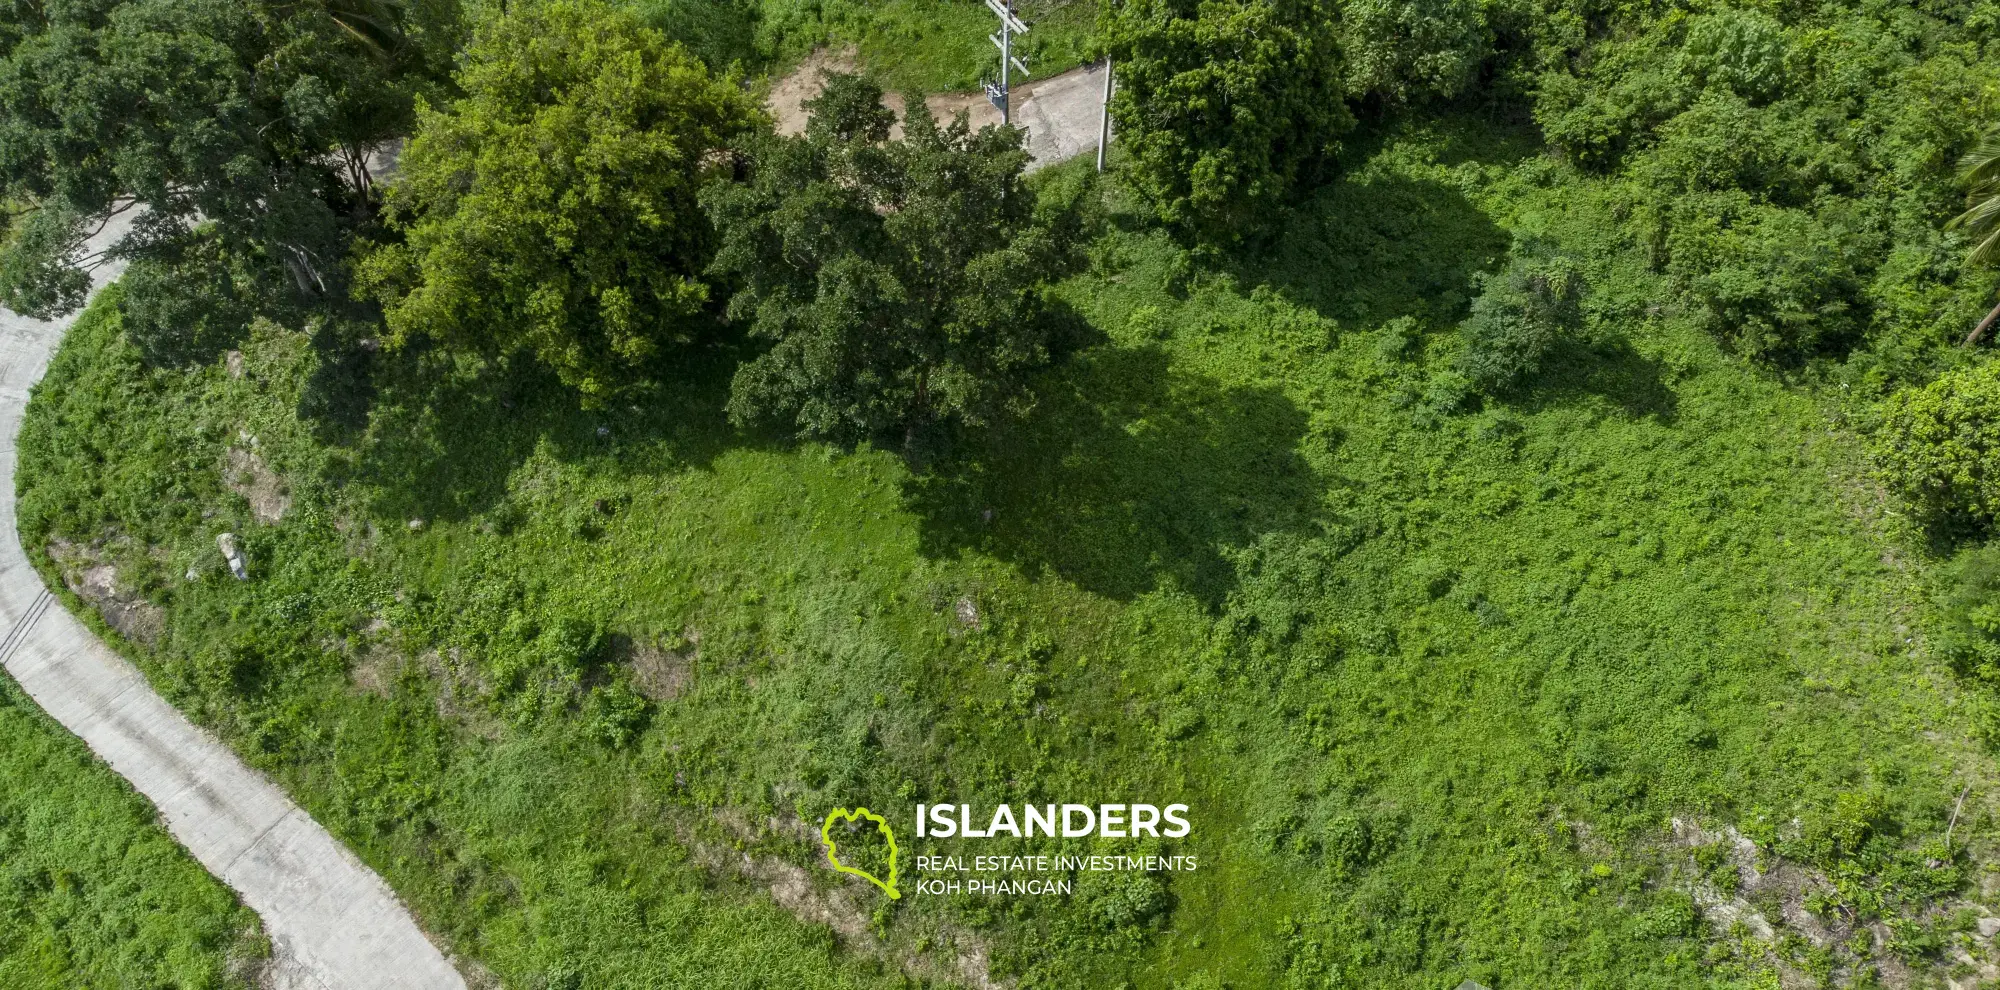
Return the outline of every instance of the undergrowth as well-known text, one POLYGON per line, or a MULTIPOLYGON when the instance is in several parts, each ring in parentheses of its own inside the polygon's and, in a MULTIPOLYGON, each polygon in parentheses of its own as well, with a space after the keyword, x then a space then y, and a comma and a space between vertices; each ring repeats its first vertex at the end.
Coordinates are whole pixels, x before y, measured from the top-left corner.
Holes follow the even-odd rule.
MULTIPOLYGON (((1095 268, 1064 288, 1102 340, 1040 385, 1032 414, 962 442, 920 476, 884 451, 789 445, 727 429, 721 407, 735 352, 718 348, 645 403, 588 413, 533 369, 418 354, 377 358, 375 410, 365 429, 317 433, 294 415, 314 358, 302 332, 260 323, 239 365, 148 371, 120 336, 114 295, 78 323, 35 394, 21 442, 21 533, 52 579, 51 539, 91 544, 169 615, 157 649, 124 644, 159 687, 283 785, 377 868, 436 933, 514 986, 875 986, 944 973, 980 952, 1021 987, 1132 987, 1767 986, 1780 969, 1858 986, 1882 967, 1931 967, 1962 934, 1991 817, 1975 800, 1942 842, 1962 780, 1988 767, 1971 735, 1982 701, 1959 694, 1924 645, 1928 564, 1866 475, 1837 404, 1725 354, 1617 230, 1611 197, 1504 125, 1454 117, 1358 139, 1357 166, 1294 215, 1280 244, 1224 269, 1201 263, 1144 219, 1113 182, 1095 268), (1194 833, 1180 841, 905 842, 905 852, 1192 853, 1196 872, 1081 876, 1072 898, 882 898, 818 866, 817 820, 833 807, 869 806, 905 827, 916 802, 1186 802, 1194 833), (1477 285, 1525 238, 1562 250, 1590 282, 1578 331, 1543 355, 1536 384, 1490 400, 1438 388, 1477 285), (1674 820, 1752 841, 1760 869, 1788 862, 1807 883, 1738 895, 1782 929, 1768 940, 1718 922, 1744 871, 1674 820), (227 482, 249 453, 290 486, 290 512, 267 525, 227 482), (251 580, 230 580, 214 543, 227 530, 247 548, 251 580), (1786 920, 1785 896, 1826 930, 1850 933, 1831 943, 1786 920)), ((1081 162, 1039 180, 1080 182, 1081 162)))
POLYGON ((0 677, 0 985, 15 990, 69 990, 81 987, 141 987, 165 990, 214 990, 243 986, 240 969, 263 954, 254 917, 182 850, 159 824, 154 810, 30 700, 10 678, 0 677))

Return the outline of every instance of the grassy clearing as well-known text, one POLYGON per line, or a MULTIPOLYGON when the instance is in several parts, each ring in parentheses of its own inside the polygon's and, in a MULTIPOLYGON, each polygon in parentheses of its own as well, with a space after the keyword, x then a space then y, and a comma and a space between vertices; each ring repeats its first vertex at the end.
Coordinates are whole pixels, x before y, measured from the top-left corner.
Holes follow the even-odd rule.
MULTIPOLYGON (((795 64, 817 47, 854 48, 861 63, 889 89, 927 93, 976 90, 985 74, 997 76, 999 54, 987 37, 997 29, 997 19, 980 0, 889 0, 873 3, 850 0, 630 0, 627 6, 720 69, 736 63, 749 72, 778 70, 795 64)), ((1029 65, 1035 79, 1069 70, 1089 59, 1095 31, 1096 5, 1088 0, 1021 0, 1015 7, 1032 30, 1016 40, 1014 51, 1029 65)))
POLYGON ((232 956, 248 966, 259 952, 254 917, 180 849, 157 822, 155 811, 31 701, 10 678, 0 677, 0 985, 21 990, 140 987, 179 990, 213 990, 244 985, 231 969, 232 956))
MULTIPOLYGON (((312 361, 302 335, 263 324, 244 342, 242 369, 143 370, 104 303, 72 333, 36 394, 22 441, 21 531, 43 569, 50 538, 89 542, 169 613, 161 646, 132 653, 171 697, 271 773, 390 880, 434 930, 517 986, 874 986, 945 972, 980 949, 1024 987, 1499 986, 1769 986, 1777 968, 1844 985, 1940 966, 1973 917, 1940 909, 1974 893, 1971 860, 1930 864, 1961 781, 1988 768, 1968 739, 1978 708, 1923 651, 1927 565, 1861 478, 1860 450, 1822 400, 1723 355, 1668 299, 1589 182, 1536 155, 1522 132, 1463 117, 1358 140, 1364 162, 1298 214, 1271 254, 1224 271, 1201 266, 1110 191, 1112 227, 1067 295, 1103 340, 1046 382, 1027 420, 975 437, 923 478, 886 453, 786 445, 728 431, 719 412, 733 353, 695 358, 653 402, 589 414, 531 369, 461 365, 431 353, 381 361, 374 420, 356 435, 316 437, 293 414, 312 361), (1034 852, 1192 852, 1197 873, 1080 877, 1074 899, 886 900, 817 867, 812 828, 829 807, 865 804, 904 824, 917 801, 1012 802, 1185 800, 1196 828, 1183 843, 1035 842, 1034 852), (1450 329, 1517 233, 1543 235, 1584 259, 1594 281, 1588 339, 1571 343, 1541 390, 1479 410, 1441 411, 1426 391, 1457 345, 1450 329), (1823 877, 1808 893, 1746 886, 1717 843, 1689 851, 1669 828, 1674 817, 1753 838, 1760 859, 1823 877), (233 446, 288 481, 292 508, 267 526, 223 475, 233 446), (1734 891, 1770 918, 1797 906, 1839 937, 1785 925, 1768 942, 1695 906, 1734 891), (242 533, 254 580, 227 581, 213 540, 242 533)), ((1992 822, 1979 799, 1954 832, 1983 850, 1992 822)), ((904 854, 1008 848, 909 840, 904 854)), ((1043 180, 1081 181, 1081 162, 1043 180)))

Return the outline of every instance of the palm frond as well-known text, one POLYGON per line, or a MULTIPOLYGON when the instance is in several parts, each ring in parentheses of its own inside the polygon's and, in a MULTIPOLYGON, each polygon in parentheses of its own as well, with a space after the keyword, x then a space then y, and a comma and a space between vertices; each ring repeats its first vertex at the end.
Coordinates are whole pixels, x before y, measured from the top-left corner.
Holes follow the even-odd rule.
POLYGON ((1975 264, 2000 264, 2000 127, 1988 132, 1975 148, 1960 160, 1960 180, 1968 192, 1968 208, 1946 225, 1949 230, 1964 229, 1977 241, 1968 257, 1975 264))
POLYGON ((1972 251, 1969 256, 1969 260, 1976 264, 1995 264, 2000 263, 2000 226, 1996 226, 1972 251))

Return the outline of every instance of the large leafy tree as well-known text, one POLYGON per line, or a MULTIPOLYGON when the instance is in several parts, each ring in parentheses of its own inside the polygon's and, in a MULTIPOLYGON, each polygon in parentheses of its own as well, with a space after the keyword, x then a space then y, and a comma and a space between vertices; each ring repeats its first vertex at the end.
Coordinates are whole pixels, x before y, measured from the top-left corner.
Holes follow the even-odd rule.
POLYGON ((708 292, 701 276, 710 256, 711 231, 696 202, 700 185, 729 161, 724 151, 752 125, 755 110, 739 91, 710 75, 699 61, 625 12, 593 0, 520 4, 480 28, 458 79, 466 95, 442 110, 425 109, 401 162, 402 178, 390 191, 385 219, 404 240, 368 250, 360 266, 362 289, 383 303, 393 343, 425 336, 459 348, 495 355, 527 350, 595 405, 636 380, 649 360, 694 333, 708 292))
MULTIPOLYGON (((1968 259, 1975 264, 1991 265, 2000 262, 2000 129, 1995 129, 1960 161, 1961 178, 1967 188, 1970 204, 1968 209, 1951 222, 1950 227, 1964 229, 1975 241, 1968 259)), ((1966 338, 1965 344, 1976 343, 2000 318, 2000 305, 1996 305, 1966 338)))
POLYGON ((1130 152, 1133 181, 1155 204, 1163 218, 1210 242, 1229 243, 1268 226, 1273 208, 1332 159, 1338 139, 1355 124, 1342 98, 1346 91, 1334 6, 1322 0, 1105 0, 1100 23, 1103 47, 1115 60, 1119 86, 1110 106, 1122 143, 1130 152))
POLYGON ((1494 33, 1487 23, 1486 4, 1473 0, 1342 0, 1340 35, 1350 89, 1356 95, 1372 94, 1401 103, 1430 93, 1445 98, 1457 97, 1472 84, 1494 45, 1494 33))
POLYGON ((1048 296, 1047 282, 1076 263, 1078 214, 1071 205, 1044 205, 1023 183, 1022 131, 1008 127, 971 130, 963 114, 941 126, 918 98, 910 100, 901 140, 888 140, 893 117, 881 107, 881 90, 855 76, 833 75, 822 96, 810 103, 807 133, 795 138, 769 137, 756 147, 748 182, 713 186, 704 201, 723 239, 713 270, 740 285, 728 310, 771 348, 738 369, 728 410, 735 422, 778 422, 806 437, 887 441, 919 456, 941 426, 979 423, 1018 405, 1030 375, 1063 355, 1074 339, 1064 313, 1048 296))
POLYGON ((217 245, 274 277, 263 289, 324 298, 337 290, 346 234, 370 213, 371 195, 365 161, 371 147, 407 129, 414 92, 441 78, 455 30, 457 5, 443 0, 299 0, 282 4, 245 0, 89 0, 75 4, 22 0, 0 6, 0 199, 10 206, 9 235, 0 260, 0 301, 21 312, 50 315, 76 308, 88 288, 87 268, 103 258, 84 255, 84 243, 110 216, 137 206, 143 215, 112 251, 169 268, 217 245))

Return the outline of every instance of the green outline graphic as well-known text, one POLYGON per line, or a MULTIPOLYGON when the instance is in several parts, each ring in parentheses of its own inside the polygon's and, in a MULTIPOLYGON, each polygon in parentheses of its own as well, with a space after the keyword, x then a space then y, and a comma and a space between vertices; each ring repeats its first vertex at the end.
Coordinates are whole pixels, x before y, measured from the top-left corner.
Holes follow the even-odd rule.
POLYGON ((836 808, 828 814, 822 827, 822 839, 827 851, 827 858, 836 871, 865 879, 882 889, 891 900, 900 899, 900 894, 896 887, 897 875, 897 847, 893 831, 885 819, 864 807, 857 807, 851 811, 845 808, 836 808), (831 835, 831 828, 838 818, 853 822, 865 817, 876 823, 877 827, 888 839, 889 876, 886 883, 867 871, 844 865, 837 859, 837 845, 831 835))

